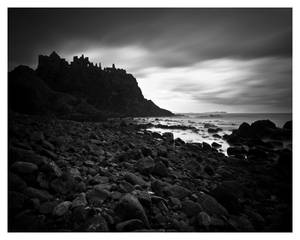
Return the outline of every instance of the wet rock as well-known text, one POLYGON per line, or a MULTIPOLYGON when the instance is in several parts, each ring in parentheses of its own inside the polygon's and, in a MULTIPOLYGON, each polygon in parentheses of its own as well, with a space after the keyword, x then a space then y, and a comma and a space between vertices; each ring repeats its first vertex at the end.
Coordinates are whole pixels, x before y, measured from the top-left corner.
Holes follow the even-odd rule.
POLYGON ((149 156, 144 158, 143 158, 137 161, 136 166, 139 172, 144 173, 142 174, 147 174, 151 173, 155 166, 155 163, 153 159, 151 159, 153 158, 149 156))
POLYGON ((213 148, 218 148, 222 147, 222 145, 215 142, 213 142, 212 145, 213 148))
POLYGON ((22 210, 26 200, 28 200, 28 197, 25 195, 19 192, 13 191, 8 191, 8 203, 9 213, 13 214, 21 210, 22 210))
POLYGON ((151 196, 148 192, 139 190, 134 190, 132 193, 139 201, 144 207, 150 208, 152 203, 153 199, 154 196, 151 196))
POLYGON ((292 130, 292 124, 293 126, 292 121, 287 121, 283 126, 283 128, 288 130, 292 130))
POLYGON ((129 193, 133 191, 134 190, 134 186, 128 182, 124 180, 122 181, 121 181, 119 186, 121 191, 125 193, 129 193))
POLYGON ((212 136, 215 138, 220 138, 222 137, 218 134, 213 134, 212 136))
POLYGON ((269 120, 258 120, 251 124, 251 129, 252 133, 259 137, 268 136, 272 133, 272 130, 276 130, 276 125, 272 122, 269 120))
POLYGON ((239 126, 238 131, 239 135, 242 137, 251 137, 252 135, 252 133, 251 128, 249 124, 245 122, 244 122, 239 126))
POLYGON ((82 179, 80 171, 76 168, 70 168, 67 170, 71 177, 75 179, 80 179, 78 180, 82 179))
POLYGON ((174 137, 173 133, 169 132, 166 132, 162 134, 163 139, 165 139, 165 141, 169 142, 173 142, 174 141, 174 137))
POLYGON ((54 161, 49 161, 47 164, 43 165, 42 170, 45 171, 50 174, 54 175, 56 177, 61 177, 62 175, 62 170, 58 167, 54 161))
POLYGON ((87 201, 88 199, 89 204, 96 205, 100 205, 110 196, 110 192, 107 190, 98 186, 99 187, 95 186, 94 189, 88 191, 86 195, 87 201))
POLYGON ((53 210, 53 215, 56 216, 61 216, 65 215, 68 211, 72 204, 70 201, 65 201, 61 203, 56 206, 53 210))
POLYGON ((38 176, 37 177, 36 181, 42 189, 43 188, 48 189, 49 187, 49 182, 47 177, 43 172, 39 172, 38 176))
POLYGON ((87 227, 86 226, 85 231, 92 232, 105 232, 109 231, 109 229, 106 221, 105 218, 100 215, 98 215, 88 220, 87 225, 86 223, 87 227))
POLYGON ((77 187, 79 187, 79 185, 72 176, 67 173, 63 173, 63 175, 59 178, 55 178, 55 179, 51 181, 50 185, 51 189, 58 193, 62 194, 66 194, 72 192, 72 191, 81 190, 77 187))
POLYGON ((22 192, 27 186, 26 182, 20 177, 17 175, 13 173, 9 173, 8 176, 8 188, 11 190, 18 191, 22 192))
POLYGON ((198 225, 206 229, 207 230, 208 230, 210 225, 211 225, 211 218, 206 212, 200 211, 202 212, 198 213, 197 218, 198 225))
POLYGON ((164 163, 163 163, 160 161, 156 163, 152 172, 154 174, 158 176, 165 177, 167 177, 169 172, 167 168, 164 163))
POLYGON ((55 160, 57 159, 57 153, 56 155, 53 151, 42 148, 39 150, 39 152, 40 154, 47 157, 52 159, 55 160))
POLYGON ((43 214, 49 214, 53 212, 53 210, 57 205, 58 204, 54 201, 47 201, 49 202, 44 202, 44 203, 40 205, 39 212, 43 214))
POLYGON ((236 231, 241 232, 250 232, 254 231, 254 228, 252 224, 246 216, 231 216, 228 222, 236 231))
POLYGON ((250 148, 248 152, 248 156, 251 157, 252 157, 256 160, 259 160, 267 158, 267 154, 268 156, 267 152, 266 152, 263 150, 259 148, 255 147, 251 148, 250 148))
POLYGON ((170 185, 164 188, 164 191, 170 196, 177 198, 182 199, 190 195, 191 195, 191 191, 184 187, 180 186, 176 184, 174 185, 170 185))
POLYGON ((36 164, 28 162, 16 162, 11 166, 11 170, 17 173, 30 174, 38 170, 38 166, 36 164))
POLYGON ((143 186, 148 184, 143 180, 143 178, 139 176, 137 176, 137 175, 130 172, 126 172, 124 176, 124 179, 130 183, 134 184, 135 185, 139 185, 143 186))
POLYGON ((148 229, 149 227, 149 221, 147 216, 143 207, 136 197, 130 194, 126 194, 125 196, 121 198, 115 210, 116 214, 122 218, 123 220, 138 219, 142 221, 148 229))
POLYGON ((214 128, 218 126, 213 125, 215 124, 205 123, 204 126, 204 128, 214 128))
POLYGON ((216 133, 220 131, 222 131, 222 129, 220 128, 208 128, 208 133, 216 133))
POLYGON ((53 199, 53 197, 48 191, 44 190, 37 189, 32 187, 27 187, 24 192, 25 194, 31 198, 37 198, 42 201, 45 201, 53 199))
POLYGON ((47 149, 53 151, 55 150, 55 147, 52 145, 54 144, 52 144, 46 140, 43 140, 42 142, 42 146, 47 149))
POLYGON ((168 184, 162 181, 155 179, 157 180, 155 180, 151 183, 151 187, 154 192, 158 195, 163 196, 164 194, 164 190, 168 185, 168 184))
POLYGON ((227 154, 231 156, 234 156, 246 154, 246 151, 243 147, 237 146, 233 147, 229 147, 227 150, 227 154))
POLYGON ((200 205, 199 204, 194 202, 194 201, 189 200, 186 200, 182 201, 182 210, 188 217, 192 217, 197 215, 202 209, 200 205))
POLYGON ((209 215, 226 216, 228 215, 228 211, 219 203, 218 203, 216 199, 209 195, 204 193, 205 192, 199 192, 201 193, 197 194, 198 198, 198 202, 201 206, 203 210, 204 211, 208 213, 209 215))
POLYGON ((204 170, 208 175, 213 176, 215 172, 211 165, 206 165, 204 168, 204 170))
POLYGON ((245 211, 246 214, 251 222, 257 231, 258 230, 262 230, 265 225, 265 220, 260 214, 256 212, 253 209, 249 210, 249 209, 245 211))
POLYGON ((122 196, 122 193, 117 191, 115 191, 111 193, 111 198, 115 200, 119 200, 122 196))
POLYGON ((35 154, 33 151, 29 150, 25 150, 18 148, 14 147, 10 147, 9 150, 9 162, 27 162, 35 164, 39 166, 47 162, 45 157, 35 154))
POLYGON ((136 230, 143 229, 145 228, 145 224, 139 219, 131 219, 117 224, 116 226, 116 230, 120 232, 127 232, 136 230))
POLYGON ((83 206, 79 206, 72 209, 72 213, 71 220, 79 225, 79 229, 77 229, 82 231, 86 229, 84 228, 86 224, 85 224, 88 217, 90 217, 89 214, 89 213, 91 209, 87 208, 83 206))
POLYGON ((280 167, 282 172, 286 173, 284 174, 291 173, 292 169, 292 151, 287 149, 284 149, 279 152, 278 167, 280 167))
POLYGON ((151 148, 145 146, 141 148, 141 150, 142 154, 146 157, 149 156, 153 156, 151 148))
POLYGON ((197 177, 195 176, 199 176, 202 170, 202 168, 199 162, 194 159, 191 160, 190 160, 185 164, 185 168, 190 171, 193 175, 193 176, 197 177))
POLYGON ((203 142, 202 145, 203 151, 208 152, 210 152, 212 150, 211 145, 205 142, 203 142))
POLYGON ((84 193, 80 193, 72 202, 72 208, 78 207, 81 206, 85 206, 87 205, 86 194, 84 193))
POLYGON ((234 214, 238 214, 242 209, 240 204, 238 200, 239 195, 242 195, 241 190, 242 192, 242 187, 238 184, 234 182, 230 181, 228 181, 223 183, 209 193, 219 202, 219 203, 227 209, 229 213, 234 214))

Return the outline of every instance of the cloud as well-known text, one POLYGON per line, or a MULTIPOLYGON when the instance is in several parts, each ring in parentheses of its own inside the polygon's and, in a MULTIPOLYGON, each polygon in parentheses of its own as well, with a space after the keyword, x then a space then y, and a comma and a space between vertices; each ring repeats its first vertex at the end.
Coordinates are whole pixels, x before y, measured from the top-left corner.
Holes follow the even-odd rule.
POLYGON ((203 60, 222 58, 248 59, 269 56, 291 56, 292 40, 291 9, 207 9, 196 8, 192 9, 9 9, 9 56, 11 62, 22 62, 35 60, 37 53, 49 52, 53 50, 72 53, 84 52, 86 56, 89 51, 83 51, 100 47, 117 48, 129 46, 137 46, 150 52, 148 58, 155 60, 150 62, 156 66, 169 67, 187 66, 203 60))
POLYGON ((144 95, 162 107, 178 112, 195 111, 242 111, 266 112, 291 111, 291 98, 292 18, 291 9, 286 8, 262 9, 207 9, 195 8, 191 9, 9 9, 9 69, 19 64, 27 64, 35 68, 38 54, 49 54, 55 49, 61 56, 71 61, 73 56, 83 54, 88 57, 94 62, 101 62, 103 66, 110 66, 113 62, 118 67, 125 69, 136 77, 144 95))
MULTIPOLYGON (((178 109, 178 106, 172 104, 172 102, 178 102, 178 98, 183 99, 187 102, 192 102, 192 106, 188 107, 194 111, 200 112, 212 110, 207 108, 206 104, 215 109, 221 110, 225 108, 231 111, 247 112, 248 108, 252 106, 256 112, 291 111, 291 58, 282 58, 269 57, 251 60, 221 59, 210 60, 198 63, 190 67, 174 68, 173 70, 167 69, 152 69, 143 77, 139 79, 144 93, 147 97, 155 99, 165 105, 165 99, 168 99, 169 105, 174 109, 178 109)), ((184 111, 184 107, 178 111, 184 111)))

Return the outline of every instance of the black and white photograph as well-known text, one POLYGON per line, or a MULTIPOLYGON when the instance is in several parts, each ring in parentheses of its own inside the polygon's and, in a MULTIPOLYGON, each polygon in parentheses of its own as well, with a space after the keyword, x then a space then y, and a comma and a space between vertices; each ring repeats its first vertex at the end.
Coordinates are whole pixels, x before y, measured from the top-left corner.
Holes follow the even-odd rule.
POLYGON ((143 232, 178 233, 255 232, 264 233, 293 232, 293 133, 293 20, 293 7, 209 8, 202 7, 112 8, 99 7, 83 8, 47 8, 7 7, 7 79, 1 79, 7 82, 7 158, 2 160, 7 162, 7 191, 2 193, 7 199, 7 228, 7 233, 66 232, 143 232))

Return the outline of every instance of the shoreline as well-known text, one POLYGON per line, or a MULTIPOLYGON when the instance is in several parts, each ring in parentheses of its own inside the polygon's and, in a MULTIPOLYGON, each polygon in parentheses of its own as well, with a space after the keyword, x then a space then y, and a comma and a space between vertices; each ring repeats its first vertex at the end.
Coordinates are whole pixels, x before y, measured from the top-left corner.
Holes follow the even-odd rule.
MULTIPOLYGON (((172 133, 159 134, 145 130, 131 122, 121 121, 113 123, 77 122, 66 120, 58 120, 18 114, 9 117, 9 231, 107 231, 112 232, 123 231, 181 231, 185 232, 244 231, 291 231, 292 206, 291 201, 291 150, 277 150, 278 141, 268 144, 248 136, 248 126, 241 127, 228 137, 229 142, 235 142, 235 146, 229 150, 229 156, 225 156, 207 143, 186 143, 180 139, 174 139, 172 133), (247 145, 250 149, 244 149, 242 145, 247 145)), ((283 134, 291 131, 291 125, 285 130, 283 134)), ((279 136, 273 128, 272 135, 279 136)))

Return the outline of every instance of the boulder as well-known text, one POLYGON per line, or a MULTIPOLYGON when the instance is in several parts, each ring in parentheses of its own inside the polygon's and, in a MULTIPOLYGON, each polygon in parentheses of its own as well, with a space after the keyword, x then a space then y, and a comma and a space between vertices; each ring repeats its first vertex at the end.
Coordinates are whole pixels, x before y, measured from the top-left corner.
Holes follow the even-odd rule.
POLYGON ((212 149, 211 145, 205 142, 202 142, 202 147, 203 151, 208 152, 210 152, 212 149))
POLYGON ((179 199, 182 199, 190 195, 191 195, 191 191, 184 187, 180 186, 176 184, 172 185, 169 185, 164 188, 164 192, 168 195, 179 199))
POLYGON ((13 165, 12 163, 11 170, 17 173, 26 174, 30 174, 38 170, 38 166, 36 164, 28 162, 22 162, 18 161, 20 162, 15 162, 13 165))
POLYGON ((25 194, 31 198, 37 198, 42 201, 45 201, 53 199, 53 197, 48 191, 44 190, 37 189, 32 187, 27 187, 24 192, 25 194))
POLYGON ((237 156, 242 155, 247 153, 247 152, 243 147, 239 146, 235 146, 233 147, 229 147, 227 150, 227 154, 230 156, 237 156))
POLYGON ((198 213, 197 217, 197 221, 198 225, 206 229, 207 230, 208 230, 211 223, 211 218, 206 212, 200 211, 202 212, 198 213))
POLYGON ((148 146, 143 146, 141 149, 141 151, 143 155, 143 156, 147 157, 148 156, 153 156, 151 148, 147 147, 148 146))
POLYGON ((197 215, 202 209, 202 207, 197 203, 193 201, 189 200, 185 200, 183 201, 182 202, 182 210, 188 217, 192 217, 197 215))
POLYGON ((244 122, 239 126, 238 131, 239 136, 246 138, 251 137, 252 135, 252 133, 251 128, 249 124, 245 122, 244 122))
POLYGON ((47 159, 44 157, 37 154, 30 150, 26 150, 14 147, 10 147, 9 150, 8 154, 9 162, 11 163, 20 161, 21 162, 27 162, 35 164, 39 166, 43 164, 47 163, 47 159))
POLYGON ((25 181, 20 177, 17 175, 13 173, 9 172, 8 177, 8 187, 10 190, 19 191, 21 192, 25 190, 23 189, 26 189, 27 185, 25 181))
POLYGON ((63 173, 62 174, 62 170, 58 167, 54 161, 49 161, 48 163, 43 165, 42 170, 50 174, 55 176, 56 177, 61 177, 63 173))
POLYGON ((105 232, 109 231, 109 229, 106 221, 104 217, 100 215, 98 215, 91 218, 90 217, 86 223, 86 226, 85 231, 90 232, 105 232))
POLYGON ((251 124, 251 132, 255 135, 261 137, 265 137, 270 135, 273 131, 274 130, 276 130, 276 126, 272 121, 268 120, 258 120, 251 124))
POLYGON ((68 211, 72 204, 73 203, 69 201, 65 201, 63 202, 58 204, 53 210, 53 215, 56 216, 60 217, 61 216, 65 215, 68 211))
POLYGON ((167 186, 168 188, 168 183, 161 181, 157 179, 155 180, 151 183, 151 185, 152 191, 156 193, 157 195, 162 196, 163 196, 165 191, 164 191, 167 186))
POLYGON ((143 180, 143 178, 139 176, 137 176, 137 175, 130 172, 126 172, 124 176, 124 179, 130 183, 135 184, 133 185, 137 185, 144 186, 148 184, 143 180))
POLYGON ((86 194, 84 193, 80 193, 72 202, 72 208, 78 207, 81 206, 85 206, 87 205, 86 194))
POLYGON ((93 205, 99 205, 103 203, 109 196, 110 198, 110 192, 104 188, 96 185, 93 189, 88 191, 86 195, 88 202, 93 205))
POLYGON ((153 170, 152 173, 158 176, 165 177, 167 177, 169 173, 168 169, 162 161, 157 161, 159 162, 156 162, 153 170))
POLYGON ((201 206, 203 210, 204 211, 210 215, 223 216, 228 216, 228 211, 219 203, 218 203, 216 199, 209 195, 203 192, 199 192, 201 193, 197 194, 198 198, 198 202, 201 206))
POLYGON ((118 223, 116 226, 116 230, 119 232, 126 232, 133 231, 146 228, 145 227, 145 224, 139 219, 131 219, 126 221, 118 223))
POLYGON ((53 210, 57 205, 58 204, 54 201, 48 201, 43 203, 42 203, 39 208, 39 212, 43 214, 49 214, 53 212, 53 210))
POLYGON ((202 170, 202 168, 199 162, 194 159, 193 159, 189 160, 189 161, 184 164, 186 165, 184 165, 187 170, 189 170, 192 175, 196 177, 197 176, 199 176, 202 170))
POLYGON ((136 166, 139 172, 144 173, 142 174, 147 174, 151 173, 155 166, 155 163, 153 159, 151 159, 153 158, 149 156, 144 158, 143 158, 137 161, 136 166))
POLYGON ((8 191, 8 201, 9 217, 11 213, 12 214, 13 214, 23 209, 25 203, 28 199, 28 196, 27 196, 22 193, 14 191, 8 191))
POLYGON ((218 148, 222 147, 222 145, 215 142, 213 142, 212 145, 213 148, 218 148))
POLYGON ((229 213, 238 215, 242 209, 240 204, 238 200, 239 196, 243 196, 242 190, 243 188, 237 183, 233 181, 224 181, 223 183, 210 192, 210 195, 214 197, 219 203, 227 209, 229 213))
POLYGON ((283 128, 288 130, 292 130, 292 124, 293 126, 292 121, 292 120, 288 121, 283 125, 283 128))
POLYGON ((162 134, 163 139, 165 139, 165 141, 170 143, 174 141, 174 137, 173 133, 169 132, 166 132, 162 134))
POLYGON ((150 227, 148 218, 143 207, 139 201, 136 197, 130 194, 126 194, 125 196, 121 198, 115 210, 115 213, 119 216, 120 216, 122 220, 138 219, 142 221, 148 229, 150 227))

